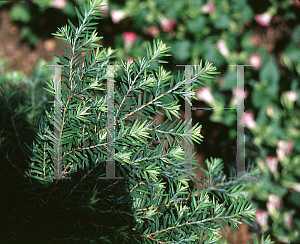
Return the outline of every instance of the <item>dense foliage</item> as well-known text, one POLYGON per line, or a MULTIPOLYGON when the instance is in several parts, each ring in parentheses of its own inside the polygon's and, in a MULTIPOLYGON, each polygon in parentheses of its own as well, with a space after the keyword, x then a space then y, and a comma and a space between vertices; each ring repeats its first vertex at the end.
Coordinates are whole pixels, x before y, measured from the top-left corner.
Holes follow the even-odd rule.
MULTIPOLYGON (((104 82, 107 77, 107 67, 114 52, 112 49, 101 49, 101 45, 94 43, 99 39, 91 21, 99 16, 97 8, 101 1, 87 1, 77 13, 79 24, 78 29, 71 23, 61 28, 55 35, 64 40, 68 47, 63 47, 67 55, 59 58, 58 63, 70 65, 62 67, 62 98, 63 112, 61 133, 57 139, 53 132, 54 109, 43 107, 47 97, 40 88, 45 86, 41 81, 48 78, 49 72, 39 72, 44 64, 41 60, 31 78, 25 77, 20 73, 2 72, 1 81, 1 111, 2 117, 0 142, 1 150, 1 227, 1 240, 10 243, 46 243, 84 241, 91 243, 202 243, 220 243, 220 237, 218 233, 224 224, 235 229, 240 220, 254 219, 255 213, 245 191, 245 184, 259 172, 253 169, 238 178, 228 181, 222 170, 222 160, 212 158, 206 161, 205 178, 198 180, 202 190, 189 186, 190 179, 177 179, 186 174, 184 166, 191 161, 195 165, 192 154, 189 160, 185 161, 182 143, 179 139, 201 143, 200 126, 194 125, 190 135, 184 133, 182 121, 177 121, 177 127, 155 124, 153 120, 146 124, 146 120, 152 118, 149 113, 158 114, 158 107, 178 118, 177 94, 184 99, 184 80, 179 72, 176 79, 170 77, 163 67, 157 67, 156 61, 167 55, 168 47, 159 40, 148 46, 148 56, 131 63, 117 62, 121 68, 121 74, 116 76, 121 88, 116 88, 117 120, 118 125, 114 142, 116 147, 116 176, 123 176, 125 180, 99 180, 98 176, 105 176, 107 124, 107 95, 104 82), (63 157, 62 164, 64 176, 70 176, 72 180, 48 178, 54 175, 55 144, 61 139, 63 157), (157 146, 156 140, 168 141, 170 135, 176 140, 169 146, 166 154, 161 154, 167 143, 157 146), (164 88, 168 82, 172 88, 173 94, 164 88), (104 90, 104 95, 100 97, 96 90, 104 90), (81 54, 85 54, 83 65, 80 64, 81 54), (137 110, 145 121, 138 120, 137 110), (127 118, 130 114, 136 114, 136 119, 127 118), (146 98, 147 91, 151 95, 148 102, 146 98), (142 102, 141 94, 142 90, 145 96, 142 102), (86 111, 92 107, 97 109, 86 111), (129 110, 125 105, 131 105, 129 110)), ((193 73, 191 95, 216 73, 211 63, 207 62, 202 66, 202 70, 193 73)), ((54 80, 47 80, 46 92, 55 95, 54 80)), ((269 236, 265 241, 263 236, 262 243, 271 243, 269 236)))
MULTIPOLYGON (((246 156, 247 168, 252 164, 258 165, 261 172, 261 181, 247 187, 254 206, 258 208, 256 218, 263 232, 267 231, 274 239, 294 243, 299 242, 299 173, 297 168, 299 164, 300 126, 299 122, 300 90, 299 86, 300 64, 300 27, 299 23, 300 9, 299 1, 290 0, 286 1, 268 0, 257 4, 253 1, 239 0, 208 1, 198 0, 185 1, 137 0, 117 1, 112 0, 99 3, 95 8, 102 6, 104 18, 96 28, 104 32, 104 44, 117 48, 115 54, 117 58, 129 61, 131 69, 139 69, 142 64, 137 57, 147 57, 148 41, 159 38, 168 48, 172 56, 164 57, 169 63, 164 64, 165 74, 175 77, 179 69, 175 64, 199 64, 201 59, 214 63, 220 73, 214 75, 214 79, 205 80, 206 87, 195 89, 193 106, 234 107, 236 101, 246 97, 245 109, 246 129, 246 156), (253 67, 245 67, 245 92, 236 88, 236 68, 227 66, 231 64, 253 64, 253 67), (132 58, 136 60, 131 66, 132 58), (106 33, 107 29, 114 30, 106 33)), ((5 66, 1 64, 1 115, 1 144, 3 161, 10 165, 24 174, 33 156, 26 149, 25 143, 31 148, 36 135, 44 135, 45 124, 49 125, 49 131, 53 128, 49 123, 45 111, 50 111, 52 105, 46 102, 54 99, 41 88, 53 77, 53 69, 44 66, 46 62, 40 61, 31 77, 27 77, 20 72, 5 72, 5 66)), ((75 21, 76 13, 73 9, 84 1, 47 0, 41 1, 0 2, 1 8, 10 8, 11 19, 21 25, 20 35, 32 44, 37 44, 42 31, 39 27, 49 32, 52 27, 43 28, 53 22, 53 29, 66 23, 66 16, 75 21)), ((214 139, 219 146, 211 149, 205 139, 201 142, 201 149, 219 156, 220 150, 226 148, 227 164, 223 170, 229 177, 228 164, 235 169, 236 115, 235 111, 214 110, 205 112, 210 115, 207 123, 198 111, 193 112, 193 124, 200 123, 210 136, 218 124, 222 126, 222 138, 214 139)), ((21 209, 26 206, 26 196, 19 193, 24 189, 16 187, 12 184, 6 191, 1 185, 1 191, 12 192, 2 199, 6 203, 16 209, 21 209), (14 194, 20 194, 20 198, 14 201, 14 194)), ((14 183, 21 181, 9 168, 3 167, 2 185, 8 184, 4 179, 11 179, 14 183)), ((171 83, 165 82, 165 90, 172 89, 171 83)), ((120 63, 122 72, 126 74, 125 64, 120 63)), ((123 79, 116 74, 117 85, 123 79)), ((181 105, 184 97, 178 96, 181 105)), ((75 30, 69 25, 70 34, 75 30)), ((153 71, 155 77, 160 74, 153 71)), ((51 64, 60 60, 54 59, 51 64)), ((49 116, 53 118, 53 110, 49 116)), ((71 76, 70 70, 65 71, 71 76)), ((16 217, 20 212, 14 212, 16 217)), ((65 80, 71 79, 66 75, 65 80)))

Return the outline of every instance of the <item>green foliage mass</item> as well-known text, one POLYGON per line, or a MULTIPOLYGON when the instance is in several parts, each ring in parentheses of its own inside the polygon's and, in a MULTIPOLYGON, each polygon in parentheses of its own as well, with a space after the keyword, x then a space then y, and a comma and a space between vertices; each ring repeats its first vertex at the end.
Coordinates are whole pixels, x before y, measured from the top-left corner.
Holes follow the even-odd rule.
MULTIPOLYGON (((148 45, 147 57, 139 58, 132 63, 116 62, 122 70, 115 75, 122 88, 116 90, 116 121, 119 125, 114 138, 116 167, 116 176, 125 178, 123 180, 97 179, 106 174, 107 136, 107 95, 104 82, 107 78, 107 66, 115 51, 109 48, 100 50, 100 45, 96 43, 100 38, 93 26, 100 12, 97 8, 101 0, 89 0, 76 12, 80 26, 76 29, 72 23, 61 28, 55 35, 66 43, 68 47, 62 47, 66 52, 65 56, 57 57, 62 68, 62 109, 62 124, 60 137, 56 138, 53 125, 55 114, 53 108, 43 111, 42 107, 49 95, 55 94, 54 80, 49 81, 46 73, 39 77, 38 68, 25 83, 21 81, 15 82, 7 76, 1 76, 1 135, 0 139, 1 155, 1 223, 0 238, 6 243, 74 243, 79 241, 83 243, 221 243, 219 230, 226 225, 236 229, 242 220, 250 224, 249 219, 253 221, 255 213, 244 189, 247 182, 259 172, 253 169, 236 179, 228 180, 222 171, 223 165, 221 159, 206 160, 207 169, 202 169, 206 176, 197 180, 201 188, 191 187, 185 168, 186 164, 196 165, 193 154, 186 161, 181 138, 192 145, 191 141, 202 142, 201 125, 194 125, 190 134, 185 134, 182 121, 169 126, 156 124, 150 113, 158 114, 158 109, 162 108, 172 122, 171 114, 178 118, 177 94, 185 99, 195 95, 195 91, 201 87, 203 81, 212 79, 216 69, 210 62, 200 63, 201 68, 192 78, 191 93, 185 93, 184 88, 185 81, 178 72, 177 78, 170 77, 163 67, 157 68, 152 64, 167 55, 168 47, 160 41, 153 42, 153 46, 148 45), (58 140, 62 142, 62 175, 71 179, 53 179, 55 172, 55 148, 58 140), (48 95, 36 97, 41 91, 42 86, 48 95), (43 79, 48 80, 47 88, 39 81, 43 79), (90 93, 103 90, 104 96, 94 93, 95 97, 90 93), (170 144, 165 154, 166 142, 170 144), (131 115, 135 115, 136 119, 127 118, 131 115), (170 85, 170 90, 165 89, 166 84, 170 85), (169 137, 174 137, 174 142, 170 142, 169 137), (144 90, 144 99, 140 96, 144 90), (148 124, 146 119, 153 119, 148 124), (37 89, 28 90, 30 86, 37 89), (147 102, 146 93, 150 96, 147 102), (79 63, 83 57, 85 62, 79 63), (158 140, 164 143, 154 143, 158 140), (138 95, 138 102, 134 99, 138 95)), ((272 243, 269 238, 263 237, 261 243, 272 243)), ((193 177, 195 173, 189 172, 193 177)))

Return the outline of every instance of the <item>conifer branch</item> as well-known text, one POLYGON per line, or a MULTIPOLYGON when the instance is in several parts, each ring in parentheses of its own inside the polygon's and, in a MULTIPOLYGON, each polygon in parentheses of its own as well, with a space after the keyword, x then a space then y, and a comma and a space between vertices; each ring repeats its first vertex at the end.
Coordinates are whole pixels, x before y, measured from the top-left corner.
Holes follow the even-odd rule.
POLYGON ((23 147, 21 144, 20 139, 20 137, 16 127, 14 119, 12 115, 12 109, 6 93, 5 94, 5 99, 8 109, 9 109, 10 117, 14 130, 18 143, 18 144, 22 151, 24 155, 25 158, 27 156, 23 147))

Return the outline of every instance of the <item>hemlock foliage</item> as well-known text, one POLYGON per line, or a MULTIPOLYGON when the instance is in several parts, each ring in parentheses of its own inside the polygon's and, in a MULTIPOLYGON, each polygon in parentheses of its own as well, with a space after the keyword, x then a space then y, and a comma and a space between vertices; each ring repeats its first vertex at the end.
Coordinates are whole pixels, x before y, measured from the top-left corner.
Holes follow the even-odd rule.
MULTIPOLYGON (((171 114, 180 119, 177 94, 185 100, 184 81, 179 72, 176 80, 160 66, 154 65, 163 57, 168 55, 169 48, 160 41, 154 41, 152 46, 148 45, 147 57, 139 58, 132 63, 116 62, 121 70, 114 75, 120 83, 120 89, 115 86, 116 124, 114 141, 116 166, 115 175, 126 179, 120 180, 97 179, 106 175, 107 145, 107 93, 106 88, 107 66, 114 53, 112 49, 100 49, 99 41, 93 20, 100 19, 99 0, 90 0, 76 11, 79 22, 77 29, 71 22, 59 30, 55 35, 66 43, 68 47, 62 47, 66 52, 66 56, 59 57, 59 65, 70 65, 62 67, 62 108, 68 108, 62 110, 62 174, 72 178, 56 180, 48 178, 54 175, 54 150, 56 141, 54 133, 54 108, 45 113, 32 106, 43 106, 39 103, 25 103, 30 94, 15 91, 21 86, 9 83, 6 78, 1 77, 1 112, 2 116, 0 140, 1 154, 1 220, 0 239, 7 243, 221 243, 220 229, 226 225, 236 229, 241 220, 250 224, 248 220, 254 220, 255 211, 250 204, 245 188, 246 181, 256 175, 258 170, 253 170, 234 180, 228 180, 222 170, 223 165, 220 159, 206 160, 205 178, 197 180, 201 190, 190 185, 191 179, 177 179, 186 174, 182 141, 202 143, 201 125, 194 125, 190 135, 185 134, 183 121, 176 121, 169 126, 166 122, 161 125, 149 113, 158 114, 162 108, 171 122, 171 114), (167 141, 169 147, 163 155, 167 141), (99 91, 103 91, 105 96, 99 96, 99 91), (128 118, 134 114, 136 119, 128 118), (171 144, 170 136, 175 140, 171 144), (171 90, 165 89, 170 84, 171 90)), ((201 61, 201 69, 193 74, 191 92, 185 96, 193 97, 204 81, 210 80, 216 69, 209 61, 203 65, 201 61)), ((48 80, 46 90, 50 95, 54 95, 54 80, 48 80)), ((263 237, 261 243, 272 243, 269 238, 263 237)), ((198 165, 191 155, 192 166, 198 165)), ((39 83, 37 91, 44 87, 39 83)), ((46 97, 34 98, 46 101, 46 97)), ((32 79, 32 84, 40 79, 32 79)), ((32 76, 39 77, 36 71, 32 76)))

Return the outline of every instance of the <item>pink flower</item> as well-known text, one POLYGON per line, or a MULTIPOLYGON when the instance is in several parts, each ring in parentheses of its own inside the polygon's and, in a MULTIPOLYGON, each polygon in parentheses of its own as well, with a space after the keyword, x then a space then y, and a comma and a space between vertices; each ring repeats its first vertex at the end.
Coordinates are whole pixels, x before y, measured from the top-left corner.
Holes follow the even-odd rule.
POLYGON ((172 19, 163 18, 161 21, 161 26, 163 31, 165 32, 169 32, 175 25, 175 21, 176 20, 172 19))
POLYGON ((276 151, 277 156, 278 160, 283 161, 285 157, 285 153, 284 149, 280 148, 277 148, 276 151))
POLYGON ((275 173, 277 169, 277 166, 278 162, 276 157, 273 157, 269 156, 265 158, 265 160, 267 163, 269 168, 272 173, 275 173))
POLYGON ((100 4, 98 5, 102 6, 100 5, 105 5, 97 9, 100 10, 105 10, 100 13, 103 15, 104 18, 107 14, 108 9, 108 5, 107 0, 103 0, 104 1, 100 4))
POLYGON ((217 47, 221 54, 226 57, 229 55, 229 51, 226 45, 226 42, 223 40, 219 40, 216 44, 217 47))
POLYGON ((274 114, 274 110, 272 106, 268 106, 266 112, 266 114, 270 117, 272 117, 274 114))
MULTIPOLYGON (((254 114, 250 112, 245 112, 244 117, 245 126, 246 126, 251 129, 254 129, 256 126, 256 122, 254 120, 254 114)), ((240 123, 241 125, 241 122, 240 123)))
POLYGON ((196 93, 196 97, 201 101, 205 101, 206 103, 210 103, 214 101, 214 97, 212 96, 210 87, 203 87, 202 90, 198 90, 196 93))
POLYGON ((300 184, 298 183, 294 184, 292 187, 295 191, 300 192, 300 184))
POLYGON ((154 37, 154 38, 158 37, 160 32, 158 27, 156 26, 151 26, 153 27, 149 27, 147 30, 147 34, 148 34, 154 37))
POLYGON ((115 24, 119 24, 121 20, 123 20, 126 16, 125 12, 122 10, 111 10, 110 13, 112 21, 115 24))
POLYGON ((201 12, 204 13, 206 13, 211 14, 215 12, 215 4, 211 1, 209 2, 201 8, 201 12))
POLYGON ((270 26, 270 23, 272 18, 271 13, 270 15, 267 11, 266 13, 260 14, 255 15, 255 19, 260 25, 265 26, 270 26))
POLYGON ((284 215, 284 220, 285 224, 289 227, 291 227, 291 214, 287 213, 285 214, 284 215))
POLYGON ((250 64, 253 64, 253 67, 257 69, 261 67, 261 58, 259 54, 257 53, 255 53, 251 55, 250 60, 250 64))
POLYGON ((258 210, 256 213, 256 219, 257 223, 261 226, 262 229, 266 229, 267 226, 268 214, 266 211, 258 210))
POLYGON ((281 161, 284 160, 285 156, 291 154, 291 153, 293 149, 294 144, 293 140, 289 140, 288 142, 286 141, 281 140, 279 141, 278 142, 278 146, 276 150, 278 159, 281 161))
POLYGON ((289 101, 293 102, 297 101, 298 97, 296 92, 292 91, 288 91, 285 93, 287 98, 288 98, 289 101))
POLYGON ((136 40, 138 36, 137 35, 135 32, 123 32, 122 36, 124 40, 124 47, 127 49, 131 48, 134 43, 136 40))
POLYGON ((295 0, 295 5, 294 3, 295 7, 300 8, 300 4, 299 0, 295 0))
POLYGON ((53 6, 59 9, 64 9, 65 8, 67 4, 66 0, 55 0, 50 4, 53 6))
POLYGON ((288 142, 286 151, 287 155, 291 154, 291 153, 293 149, 294 144, 293 140, 289 140, 288 142))
POLYGON ((232 93, 234 97, 234 98, 232 99, 236 101, 237 99, 237 103, 243 102, 244 99, 247 98, 248 95, 246 91, 244 93, 244 90, 236 87, 232 89, 232 93))
POLYGON ((280 196, 272 194, 271 193, 268 197, 268 201, 266 205, 267 205, 268 213, 271 215, 273 215, 277 209, 279 209, 281 207, 280 200, 280 196))

